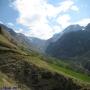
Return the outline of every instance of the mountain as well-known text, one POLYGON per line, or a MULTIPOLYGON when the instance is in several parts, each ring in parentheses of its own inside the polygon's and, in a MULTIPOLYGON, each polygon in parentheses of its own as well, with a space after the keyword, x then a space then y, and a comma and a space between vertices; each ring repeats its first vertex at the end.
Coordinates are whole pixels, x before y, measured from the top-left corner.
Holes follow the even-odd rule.
POLYGON ((73 32, 78 31, 83 29, 85 28, 81 26, 77 24, 75 25, 71 25, 66 28, 61 32, 53 35, 53 37, 48 40, 53 43, 54 42, 55 42, 59 39, 65 34, 71 32, 73 32))
POLYGON ((50 43, 53 42, 57 41, 62 35, 64 33, 56 33, 58 34, 54 34, 53 37, 52 37, 49 39, 50 43))
POLYGON ((55 42, 50 44, 47 49, 46 52, 52 54, 53 56, 60 57, 74 57, 80 55, 78 56, 82 55, 90 50, 90 46, 89 48, 90 42, 90 35, 89 37, 90 33, 89 30, 90 32, 90 24, 89 24, 85 27, 84 31, 83 28, 78 25, 72 25, 68 27, 63 31, 63 35, 55 42))
POLYGON ((64 34, 72 32, 75 32, 83 29, 84 27, 81 26, 77 24, 75 25, 71 25, 64 29, 63 32, 64 34))
POLYGON ((47 52, 53 53, 51 54, 57 57, 73 57, 84 54, 85 53, 90 50, 90 46, 89 48, 90 44, 90 33, 89 33, 85 31, 77 31, 75 32, 71 32, 62 36, 57 42, 53 43, 49 46, 47 50, 49 50, 47 52))
POLYGON ((46 50, 47 55, 49 55, 57 58, 59 59, 63 58, 61 59, 67 59, 66 63, 67 62, 72 64, 69 65, 72 67, 69 67, 75 69, 73 70, 78 70, 82 72, 87 73, 90 75, 90 55, 89 57, 90 53, 90 24, 88 24, 85 28, 84 26, 84 30, 81 26, 81 29, 79 25, 77 29, 77 25, 73 26, 75 25, 67 27, 64 31, 64 33, 57 41, 50 44, 48 46, 46 50), (69 31, 66 31, 67 30, 69 31))
POLYGON ((51 38, 47 40, 43 40, 38 38, 32 37, 28 37, 28 38, 30 42, 34 48, 33 50, 34 50, 41 53, 45 54, 45 50, 46 50, 48 45, 51 43, 56 41, 57 39, 58 41, 59 36, 61 33, 57 34, 56 34, 51 38))
MULTIPOLYGON (((82 89, 90 90, 90 77, 87 75, 80 73, 75 72, 72 70, 68 68, 63 67, 56 64, 56 62, 57 60, 50 58, 49 58, 38 53, 32 50, 32 52, 27 50, 27 45, 24 44, 24 47, 23 44, 24 42, 23 41, 27 42, 27 38, 23 38, 25 37, 21 34, 18 34, 13 32, 14 36, 10 33, 12 29, 9 29, 10 31, 7 30, 7 27, 6 29, 2 27, 2 24, 0 27, 0 87, 5 88, 1 86, 4 86, 5 84, 6 88, 11 87, 13 88, 13 85, 16 89, 23 90, 84 90, 82 89), (20 39, 21 41, 18 40, 20 39), (23 50, 22 48, 23 45, 23 50)), ((64 63, 62 63, 60 64, 64 65, 64 63)))
POLYGON ((90 32, 90 22, 85 28, 86 31, 89 32, 90 32))
POLYGON ((31 41, 30 42, 34 48, 34 50, 41 53, 45 53, 45 50, 47 46, 47 40, 43 40, 38 38, 33 37, 29 37, 27 38, 31 41))
MULTIPOLYGON (((49 45, 47 48, 46 53, 49 53, 51 55, 59 58, 60 57, 70 57, 77 56, 78 55, 80 51, 80 47, 82 46, 83 48, 82 41, 83 43, 83 39, 84 37, 86 41, 87 37, 87 35, 88 33, 83 31, 81 26, 77 25, 71 25, 67 27, 62 33, 62 35, 60 35, 59 39, 55 42, 53 42, 50 44, 49 45), (82 35, 86 34, 85 35, 85 36, 82 35), (72 49, 75 48, 75 50, 72 49)), ((84 43, 86 43, 85 41, 84 43)))
POLYGON ((5 37, 10 38, 10 41, 20 47, 20 48, 22 48, 22 49, 27 49, 28 51, 31 51, 32 50, 36 51, 36 52, 43 53, 45 52, 45 50, 49 42, 48 42, 48 40, 42 40, 38 38, 35 38, 35 37, 28 37, 21 33, 17 33, 13 31, 13 30, 2 24, 0 24, 0 27, 3 28, 3 32, 6 32, 4 33, 5 35, 4 35, 5 37), (6 34, 5 34, 6 33, 6 34), (10 37, 9 37, 10 36, 10 37))
POLYGON ((35 50, 36 51, 38 50, 36 49, 34 44, 32 43, 30 39, 23 34, 14 32, 13 30, 2 24, 0 24, 0 29, 1 27, 2 32, 4 35, 3 36, 7 38, 8 38, 8 40, 14 44, 22 49, 25 49, 29 51, 35 50), (3 30, 2 31, 2 29, 3 29, 3 30))

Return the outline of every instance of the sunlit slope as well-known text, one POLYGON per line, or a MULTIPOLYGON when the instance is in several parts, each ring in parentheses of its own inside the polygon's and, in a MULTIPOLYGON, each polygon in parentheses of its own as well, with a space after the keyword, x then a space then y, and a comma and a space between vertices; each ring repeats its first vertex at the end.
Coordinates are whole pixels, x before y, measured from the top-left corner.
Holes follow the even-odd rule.
POLYGON ((4 46, 8 48, 15 48, 17 47, 13 44, 7 39, 6 40, 6 36, 5 38, 4 36, 0 34, 0 46, 4 46))

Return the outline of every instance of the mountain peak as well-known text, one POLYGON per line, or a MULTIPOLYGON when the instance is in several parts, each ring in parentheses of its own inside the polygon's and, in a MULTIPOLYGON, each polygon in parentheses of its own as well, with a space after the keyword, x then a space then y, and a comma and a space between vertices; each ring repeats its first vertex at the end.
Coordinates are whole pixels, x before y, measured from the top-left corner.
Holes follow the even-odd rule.
POLYGON ((77 25, 71 25, 66 28, 66 30, 65 28, 63 32, 67 33, 70 32, 81 30, 82 30, 82 27, 80 25, 76 24, 77 25))

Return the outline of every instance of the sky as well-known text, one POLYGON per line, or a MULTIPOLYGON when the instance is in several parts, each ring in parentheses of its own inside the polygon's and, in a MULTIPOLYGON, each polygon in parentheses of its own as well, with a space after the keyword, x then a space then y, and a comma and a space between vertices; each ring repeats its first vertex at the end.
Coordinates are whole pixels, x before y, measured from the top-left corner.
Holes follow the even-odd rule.
POLYGON ((82 26, 86 26, 89 22, 90 24, 90 0, 0 0, 0 23, 4 24, 11 28, 12 28, 18 33, 22 33, 26 35, 26 36, 35 37, 42 39, 48 39, 50 38, 56 33, 62 32, 67 26, 74 24, 78 24, 82 26))

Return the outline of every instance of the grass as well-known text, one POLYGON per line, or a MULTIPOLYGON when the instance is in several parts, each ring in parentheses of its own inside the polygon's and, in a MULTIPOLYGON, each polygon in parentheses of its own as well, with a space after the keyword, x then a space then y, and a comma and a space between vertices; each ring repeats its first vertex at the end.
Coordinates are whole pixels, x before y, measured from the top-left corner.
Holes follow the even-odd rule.
POLYGON ((82 83, 86 84, 90 84, 90 76, 88 76, 82 73, 78 73, 68 68, 64 67, 61 66, 53 63, 48 63, 45 61, 40 59, 40 57, 36 56, 38 57, 34 57, 28 56, 28 57, 27 61, 34 64, 39 67, 42 68, 47 69, 53 72, 56 72, 65 76, 65 77, 69 77, 73 79, 75 81, 79 81, 77 82, 84 84, 82 83))
POLYGON ((61 73, 62 73, 66 76, 68 76, 78 80, 81 82, 88 83, 90 84, 90 77, 84 74, 80 73, 78 73, 69 69, 55 65, 56 64, 49 64, 56 72, 61 73))
MULTIPOLYGON (((19 85, 22 86, 22 88, 21 87, 20 88, 18 88, 18 85, 15 80, 13 80, 5 75, 5 74, 3 74, 2 72, 0 72, 0 90, 5 90, 2 88, 7 87, 7 88, 10 87, 10 88, 17 87, 17 90, 32 90, 26 86, 21 84, 19 85)), ((6 89, 5 89, 6 90, 6 89)), ((11 90, 11 89, 10 90, 11 90)))
POLYGON ((4 74, 0 72, 0 88, 4 86, 10 87, 15 86, 15 82, 9 78, 4 74))
POLYGON ((2 35, 0 33, 0 50, 6 51, 10 51, 17 52, 17 53, 26 55, 26 53, 24 51, 20 50, 21 49, 12 43, 2 35))
POLYGON ((7 39, 2 35, 0 33, 0 46, 4 46, 8 48, 16 48, 16 46, 8 41, 8 39, 7 39))

